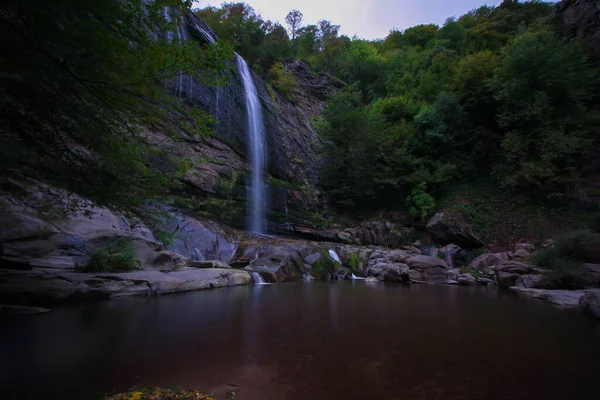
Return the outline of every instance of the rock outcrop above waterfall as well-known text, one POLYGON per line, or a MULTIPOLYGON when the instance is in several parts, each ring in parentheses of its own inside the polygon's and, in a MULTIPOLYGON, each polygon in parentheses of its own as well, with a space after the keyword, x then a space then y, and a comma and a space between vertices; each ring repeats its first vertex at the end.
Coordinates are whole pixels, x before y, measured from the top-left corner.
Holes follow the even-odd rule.
POLYGON ((452 243, 465 248, 475 248, 480 247, 484 244, 475 234, 471 226, 465 218, 456 212, 448 210, 442 210, 434 215, 427 224, 426 228, 429 235, 437 242, 441 244, 447 244, 452 243))
POLYGON ((564 34, 581 37, 586 45, 593 54, 600 57, 600 1, 596 0, 562 0, 556 7, 560 27, 564 34))

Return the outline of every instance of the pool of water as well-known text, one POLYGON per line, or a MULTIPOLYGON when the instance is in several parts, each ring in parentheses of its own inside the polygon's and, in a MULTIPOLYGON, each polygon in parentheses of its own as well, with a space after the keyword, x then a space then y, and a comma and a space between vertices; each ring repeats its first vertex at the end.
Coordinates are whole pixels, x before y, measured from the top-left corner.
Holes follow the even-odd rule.
POLYGON ((522 299, 493 289, 418 285, 406 286, 362 282, 304 283, 231 288, 152 298, 131 298, 58 307, 50 314, 0 321, 0 381, 2 399, 51 398, 86 400, 134 386, 176 384, 215 393, 222 400, 227 392, 235 391, 235 400, 256 399, 445 399, 591 399, 599 395, 598 382, 600 362, 600 324, 577 311, 561 310, 535 300, 522 299))

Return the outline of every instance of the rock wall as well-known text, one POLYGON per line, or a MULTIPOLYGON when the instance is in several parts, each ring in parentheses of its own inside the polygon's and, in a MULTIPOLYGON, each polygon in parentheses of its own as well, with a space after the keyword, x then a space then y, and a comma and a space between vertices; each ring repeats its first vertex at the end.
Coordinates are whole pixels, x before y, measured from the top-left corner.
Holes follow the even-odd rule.
MULTIPOLYGON (((325 101, 341 84, 330 77, 319 77, 312 73, 308 64, 302 61, 293 61, 285 65, 296 78, 298 85, 292 96, 298 100, 293 103, 267 87, 259 76, 253 76, 262 105, 267 143, 267 173, 270 229, 274 230, 289 223, 312 224, 312 214, 322 209, 324 204, 319 187, 320 159, 318 155, 319 139, 311 124, 311 118, 319 114, 325 101)), ((178 145, 176 152, 198 162, 197 168, 185 178, 191 192, 203 196, 213 196, 219 198, 231 197, 224 186, 235 192, 236 218, 224 221, 243 229, 246 220, 245 193, 250 169, 247 152, 249 136, 247 130, 244 92, 241 75, 232 61, 229 80, 226 85, 217 87, 206 87, 190 76, 184 76, 169 83, 173 91, 186 101, 199 106, 218 120, 214 127, 215 135, 209 139, 184 138, 184 147, 178 145)), ((193 13, 189 13, 184 20, 184 38, 206 44, 216 37, 207 25, 193 13)), ((153 132, 157 143, 163 144, 165 138, 158 132, 153 132)))
POLYGON ((556 6, 556 10, 559 20, 559 25, 564 34, 572 36, 576 35, 581 37, 588 48, 595 56, 600 56, 600 1, 596 0, 563 0, 556 6))

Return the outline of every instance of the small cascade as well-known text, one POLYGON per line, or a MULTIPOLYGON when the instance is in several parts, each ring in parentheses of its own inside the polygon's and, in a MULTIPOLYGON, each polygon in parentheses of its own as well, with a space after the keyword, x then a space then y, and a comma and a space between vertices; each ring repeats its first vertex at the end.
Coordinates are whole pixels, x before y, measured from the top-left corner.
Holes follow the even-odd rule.
POLYGON ((358 277, 353 273, 352 272, 351 279, 354 280, 365 280, 365 278, 359 277, 358 277))
POLYGON ((245 94, 249 140, 249 153, 252 166, 250 190, 249 213, 249 231, 260 234, 265 233, 265 223, 266 191, 263 177, 266 157, 266 148, 262 110, 257 91, 252 75, 248 66, 244 59, 236 54, 238 68, 242 78, 245 94))
POLYGON ((252 278, 254 285, 263 285, 267 284, 263 278, 259 273, 255 272, 251 272, 250 274, 252 278))
POLYGON ((341 260, 339 256, 335 251, 336 250, 329 250, 329 253, 332 259, 333 259, 341 265, 343 265, 342 264, 341 260))

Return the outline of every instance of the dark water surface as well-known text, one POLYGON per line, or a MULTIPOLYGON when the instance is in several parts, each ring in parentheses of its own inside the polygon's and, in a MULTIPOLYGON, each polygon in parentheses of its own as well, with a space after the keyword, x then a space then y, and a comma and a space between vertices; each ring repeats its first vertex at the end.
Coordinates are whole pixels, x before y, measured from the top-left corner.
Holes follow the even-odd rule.
POLYGON ((600 324, 575 311, 561 310, 534 300, 522 299, 490 289, 443 286, 406 286, 345 282, 242 287, 153 298, 133 298, 61 307, 46 315, 0 321, 0 399, 54 398, 69 399, 97 399, 98 394, 143 385, 181 385, 216 393, 221 400, 230 389, 236 392, 235 400, 260 399, 441 399, 583 399, 600 398, 600 324))

